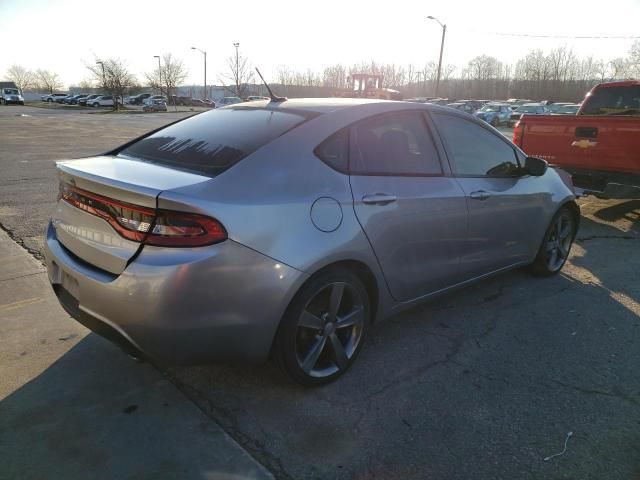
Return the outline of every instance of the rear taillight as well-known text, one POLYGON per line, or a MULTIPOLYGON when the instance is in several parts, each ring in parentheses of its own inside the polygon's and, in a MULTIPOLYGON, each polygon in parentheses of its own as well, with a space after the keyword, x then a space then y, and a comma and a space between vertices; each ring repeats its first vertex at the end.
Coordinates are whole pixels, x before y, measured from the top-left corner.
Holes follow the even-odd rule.
POLYGON ((523 143, 524 129, 524 123, 520 119, 515 125, 513 135, 513 143, 522 148, 523 143))
POLYGON ((193 247, 210 245, 227 239, 227 233, 223 226, 216 220, 207 216, 189 213, 164 210, 157 210, 125 203, 61 183, 59 197, 66 202, 86 212, 101 218, 108 222, 122 237, 149 245, 175 247, 193 247))

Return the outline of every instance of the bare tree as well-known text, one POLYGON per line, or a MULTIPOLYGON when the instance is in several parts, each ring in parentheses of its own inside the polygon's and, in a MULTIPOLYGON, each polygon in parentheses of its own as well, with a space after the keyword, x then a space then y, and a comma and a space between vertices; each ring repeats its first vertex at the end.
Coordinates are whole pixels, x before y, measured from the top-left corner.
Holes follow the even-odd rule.
POLYGON ((160 68, 145 74, 147 82, 150 87, 162 91, 164 89, 168 96, 175 94, 179 85, 186 79, 188 72, 182 60, 174 58, 171 53, 163 54, 163 57, 160 68))
POLYGON ((9 80, 14 82, 19 89, 24 92, 26 90, 35 85, 35 81, 34 74, 30 71, 19 65, 13 64, 7 71, 6 75, 9 80))
MULTIPOLYGON (((239 52, 238 46, 236 47, 236 51, 234 55, 228 57, 227 61, 228 73, 224 75, 221 81, 226 89, 238 97, 243 98, 246 96, 249 84, 253 82, 254 76, 253 69, 249 62, 247 57, 242 56, 239 52), (231 83, 231 87, 225 84, 225 80, 231 83)), ((305 78, 304 76, 300 78, 305 78)))
POLYGON ((62 88, 63 85, 57 73, 52 72, 48 70, 38 69, 35 73, 35 77, 37 88, 47 91, 51 93, 62 88))
POLYGON ((93 76, 96 82, 101 85, 105 92, 115 97, 114 105, 114 109, 118 109, 119 103, 128 89, 138 84, 134 75, 129 72, 125 64, 121 59, 111 58, 100 61, 86 66, 93 76))
POLYGON ((612 79, 616 79, 620 80, 629 78, 631 76, 632 66, 631 62, 627 59, 621 57, 617 57, 609 61, 610 74, 612 79))

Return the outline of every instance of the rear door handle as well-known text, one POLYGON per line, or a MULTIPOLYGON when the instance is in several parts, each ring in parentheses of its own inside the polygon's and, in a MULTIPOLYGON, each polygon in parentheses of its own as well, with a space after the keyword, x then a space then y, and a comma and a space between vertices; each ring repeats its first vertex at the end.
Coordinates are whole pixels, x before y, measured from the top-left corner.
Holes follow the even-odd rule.
POLYGON ((379 193, 374 194, 367 194, 362 197, 362 203, 369 205, 386 205, 393 202, 397 200, 396 196, 379 193))
POLYGON ((470 193, 470 198, 476 200, 484 200, 488 199, 491 195, 490 193, 483 190, 479 190, 481 191, 475 191, 470 193))

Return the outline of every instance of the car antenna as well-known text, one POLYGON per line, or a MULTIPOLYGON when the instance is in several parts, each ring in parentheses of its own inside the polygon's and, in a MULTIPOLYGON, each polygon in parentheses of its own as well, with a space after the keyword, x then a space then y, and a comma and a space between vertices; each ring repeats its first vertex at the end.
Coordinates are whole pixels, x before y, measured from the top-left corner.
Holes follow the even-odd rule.
POLYGON ((287 98, 285 97, 276 96, 272 91, 270 87, 264 79, 260 71, 256 66, 255 69, 257 72, 260 78, 264 84, 269 94, 270 98, 272 102, 282 102, 287 100, 287 98))

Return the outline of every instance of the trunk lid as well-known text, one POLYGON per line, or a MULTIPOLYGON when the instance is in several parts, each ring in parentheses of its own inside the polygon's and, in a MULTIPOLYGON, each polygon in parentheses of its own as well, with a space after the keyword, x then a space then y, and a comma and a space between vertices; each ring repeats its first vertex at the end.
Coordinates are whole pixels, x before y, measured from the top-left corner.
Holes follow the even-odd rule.
MULTIPOLYGON (((127 158, 107 156, 100 156, 78 160, 57 162, 60 184, 86 193, 85 199, 89 205, 103 197, 114 201, 119 204, 141 207, 140 211, 157 208, 157 196, 165 190, 173 189, 208 181, 207 177, 127 158)), ((96 267, 116 275, 122 272, 141 247, 142 243, 124 237, 106 220, 62 199, 57 204, 52 219, 57 238, 64 247, 82 260, 96 267)))

